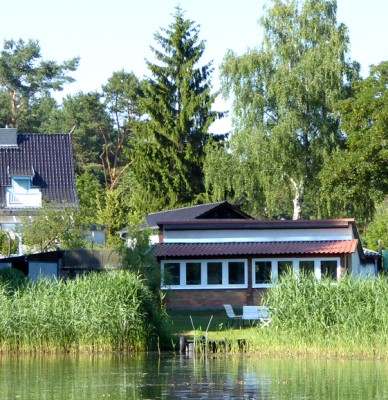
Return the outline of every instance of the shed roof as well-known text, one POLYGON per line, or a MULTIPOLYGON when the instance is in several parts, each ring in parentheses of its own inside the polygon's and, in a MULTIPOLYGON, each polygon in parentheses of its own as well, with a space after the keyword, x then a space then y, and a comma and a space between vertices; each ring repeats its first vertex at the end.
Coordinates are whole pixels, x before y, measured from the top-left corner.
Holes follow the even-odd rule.
MULTIPOLYGON (((163 224, 166 221, 175 222, 204 220, 213 221, 222 219, 228 221, 236 219, 243 220, 252 219, 254 218, 242 211, 236 206, 231 204, 226 201, 213 202, 215 203, 202 204, 157 212, 148 214, 146 217, 145 226, 153 229, 157 229, 159 224, 163 224)), ((118 232, 121 235, 128 233, 128 228, 125 228, 118 232)))

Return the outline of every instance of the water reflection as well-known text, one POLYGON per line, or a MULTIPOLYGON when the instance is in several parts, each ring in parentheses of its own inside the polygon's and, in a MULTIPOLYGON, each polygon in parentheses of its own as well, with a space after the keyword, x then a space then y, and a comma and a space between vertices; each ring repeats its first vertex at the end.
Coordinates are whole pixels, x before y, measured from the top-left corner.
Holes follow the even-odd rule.
POLYGON ((264 359, 251 357, 227 358, 222 357, 201 359, 180 356, 151 354, 139 356, 103 355, 95 356, 71 356, 19 357, 1 356, 0 361, 0 399, 99 399, 103 398, 118 399, 332 399, 388 399, 388 363, 380 361, 363 361, 349 360, 345 361, 301 359, 264 359))

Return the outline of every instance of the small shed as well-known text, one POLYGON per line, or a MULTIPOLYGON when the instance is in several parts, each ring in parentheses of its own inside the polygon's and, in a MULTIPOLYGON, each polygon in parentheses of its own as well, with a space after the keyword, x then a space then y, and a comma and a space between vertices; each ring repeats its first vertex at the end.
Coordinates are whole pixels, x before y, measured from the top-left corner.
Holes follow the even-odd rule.
POLYGON ((63 278, 74 278, 75 276, 93 271, 97 272, 118 267, 121 263, 121 258, 117 251, 113 250, 101 250, 81 249, 79 250, 63 250, 12 257, 0 259, 0 269, 9 268, 14 268, 19 270, 30 279, 35 280, 42 276, 52 279, 63 278))
POLYGON ((22 271, 29 279, 35 280, 42 276, 44 276, 50 279, 56 279, 60 276, 63 263, 63 255, 64 251, 55 251, 51 252, 41 253, 5 258, 0 260, 0 269, 8 268, 12 268, 22 271))

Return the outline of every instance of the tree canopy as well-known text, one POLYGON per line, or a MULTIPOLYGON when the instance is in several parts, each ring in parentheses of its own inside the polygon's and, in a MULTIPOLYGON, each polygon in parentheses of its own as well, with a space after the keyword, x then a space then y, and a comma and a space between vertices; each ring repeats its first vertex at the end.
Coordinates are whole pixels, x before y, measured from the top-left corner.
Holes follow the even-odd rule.
POLYGON ((73 249, 85 247, 85 231, 81 221, 82 216, 78 213, 76 209, 64 207, 60 209, 50 204, 44 204, 44 206, 36 211, 34 216, 23 216, 21 219, 22 223, 19 230, 22 240, 23 245, 27 247, 29 252, 46 252, 60 249, 73 249))
POLYGON ((8 111, 7 115, 1 115, 3 124, 12 127, 16 127, 21 131, 29 128, 26 118, 32 105, 31 101, 38 101, 39 96, 46 95, 51 91, 59 91, 63 89, 63 84, 75 81, 68 73, 76 70, 79 62, 79 58, 74 58, 59 64, 57 62, 49 60, 42 60, 41 51, 39 42, 30 39, 27 43, 20 39, 18 41, 12 40, 8 40, 4 41, 4 47, 0 54, 0 88, 2 92, 0 97, 3 107, 8 111))
POLYGON ((354 94, 352 98, 338 103, 337 110, 341 118, 341 127, 346 134, 346 147, 335 152, 326 162, 321 174, 321 195, 324 200, 327 215, 334 217, 339 216, 355 216, 362 220, 369 220, 373 215, 375 203, 384 199, 388 194, 388 61, 385 61, 376 66, 372 66, 368 77, 364 80, 356 82, 353 87, 354 94))
POLYGON ((302 216, 317 215, 319 206, 317 202, 319 189, 318 174, 322 167, 324 157, 344 142, 339 127, 339 123, 333 108, 335 103, 349 94, 349 83, 358 76, 358 64, 349 61, 349 40, 346 27, 336 21, 336 1, 310 0, 303 1, 273 0, 261 21, 265 36, 260 47, 239 56, 230 51, 224 59, 221 70, 225 96, 233 95, 233 116, 234 132, 229 145, 237 163, 247 163, 251 168, 250 176, 260 182, 265 196, 262 213, 279 213, 285 200, 291 192, 294 206, 290 207, 291 199, 287 198, 288 208, 296 219, 302 216))

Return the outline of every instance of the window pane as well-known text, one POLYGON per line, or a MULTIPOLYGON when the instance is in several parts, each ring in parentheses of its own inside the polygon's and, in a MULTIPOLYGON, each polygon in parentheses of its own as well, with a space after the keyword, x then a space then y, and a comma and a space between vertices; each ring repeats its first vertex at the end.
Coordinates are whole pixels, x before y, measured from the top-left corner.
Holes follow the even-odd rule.
POLYGON ((195 262, 197 263, 186 263, 186 284, 189 285, 197 285, 201 284, 201 263, 195 262))
POLYGON ((164 284, 169 285, 180 285, 180 263, 165 263, 164 266, 165 275, 164 278, 164 284))
POLYGON ((220 262, 211 262, 207 263, 207 282, 209 285, 212 284, 222 284, 222 263, 220 262))
POLYGON ((258 284, 264 284, 271 283, 271 261, 256 261, 255 264, 255 283, 258 284))
POLYGON ((245 273, 244 262, 229 262, 228 265, 228 274, 229 284, 244 284, 245 282, 245 273))
POLYGON ((299 261, 299 266, 300 272, 306 275, 309 275, 314 274, 314 261, 310 260, 299 261))
POLYGON ((333 260, 329 260, 331 261, 321 261, 321 275, 323 279, 325 277, 335 280, 337 279, 337 261, 333 260))
POLYGON ((278 261, 278 276, 279 278, 290 272, 293 268, 293 262, 291 261, 278 261))
POLYGON ((29 187, 29 180, 27 179, 16 179, 12 182, 14 182, 14 192, 20 193, 24 193, 28 191, 29 187))

